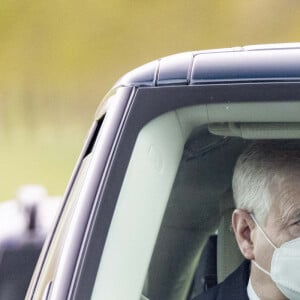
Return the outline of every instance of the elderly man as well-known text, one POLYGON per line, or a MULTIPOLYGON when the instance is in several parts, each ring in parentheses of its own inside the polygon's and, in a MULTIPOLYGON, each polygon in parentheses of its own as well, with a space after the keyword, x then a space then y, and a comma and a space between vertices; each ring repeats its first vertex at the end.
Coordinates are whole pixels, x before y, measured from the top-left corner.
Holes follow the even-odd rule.
POLYGON ((233 177, 233 191, 236 208, 232 216, 232 226, 241 252, 246 259, 244 263, 234 272, 226 278, 224 282, 209 290, 194 300, 222 299, 239 300, 247 299, 254 300, 300 299, 300 143, 296 141, 261 141, 252 144, 239 158, 236 164, 233 177))

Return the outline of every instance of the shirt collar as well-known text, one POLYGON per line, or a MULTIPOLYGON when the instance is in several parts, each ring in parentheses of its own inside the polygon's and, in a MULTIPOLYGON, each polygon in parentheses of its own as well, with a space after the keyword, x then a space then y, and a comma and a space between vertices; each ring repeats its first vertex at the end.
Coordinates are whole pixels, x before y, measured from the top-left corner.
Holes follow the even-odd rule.
POLYGON ((251 281, 251 277, 250 276, 247 287, 247 292, 249 300, 260 300, 260 299, 257 295, 253 288, 251 281))

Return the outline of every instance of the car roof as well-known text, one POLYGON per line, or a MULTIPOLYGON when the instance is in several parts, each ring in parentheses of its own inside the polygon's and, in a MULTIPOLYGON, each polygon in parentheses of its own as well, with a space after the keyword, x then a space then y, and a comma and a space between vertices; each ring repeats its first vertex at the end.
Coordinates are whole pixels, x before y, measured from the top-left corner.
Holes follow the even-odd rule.
POLYGON ((285 81, 300 81, 300 43, 290 43, 286 44, 275 44, 239 47, 222 49, 201 51, 197 51, 181 53, 165 57, 146 64, 128 73, 124 76, 115 84, 114 88, 123 86, 150 87, 174 85, 192 85, 216 83, 237 82, 285 81))

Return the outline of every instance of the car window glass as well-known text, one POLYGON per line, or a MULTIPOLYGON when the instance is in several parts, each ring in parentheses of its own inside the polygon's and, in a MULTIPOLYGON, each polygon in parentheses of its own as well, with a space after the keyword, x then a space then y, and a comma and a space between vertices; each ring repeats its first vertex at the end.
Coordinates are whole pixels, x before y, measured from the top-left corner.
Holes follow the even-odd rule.
MULTIPOLYGON (((205 287, 199 287, 196 281, 202 281, 204 265, 199 267, 202 254, 212 252, 220 257, 213 276, 205 276, 205 286, 210 285, 220 281, 232 271, 242 259, 235 242, 235 238, 230 230, 231 213, 234 208, 231 186, 232 170, 237 157, 252 139, 265 137, 282 138, 287 135, 295 137, 300 131, 292 124, 299 121, 298 102, 268 103, 243 103, 204 105, 185 108, 165 114, 153 120, 144 127, 139 134, 122 187, 99 268, 93 292, 93 299, 121 297, 155 299, 190 299, 205 287), (246 129, 252 136, 244 138, 242 129, 239 134, 232 133, 225 135, 214 132, 216 127, 213 123, 224 127, 238 120, 238 125, 246 129), (263 127, 265 121, 278 123, 277 130, 275 126, 263 127), (112 292, 115 282, 122 283, 118 288, 112 292), (244 127, 250 121, 256 126, 252 128, 244 127), (194 274, 201 272, 197 279, 194 274), (168 167, 169 173, 163 173, 168 167), (284 116, 281 111, 287 111, 284 116)), ((204 261, 214 260, 216 265, 216 258, 204 257, 204 261)))

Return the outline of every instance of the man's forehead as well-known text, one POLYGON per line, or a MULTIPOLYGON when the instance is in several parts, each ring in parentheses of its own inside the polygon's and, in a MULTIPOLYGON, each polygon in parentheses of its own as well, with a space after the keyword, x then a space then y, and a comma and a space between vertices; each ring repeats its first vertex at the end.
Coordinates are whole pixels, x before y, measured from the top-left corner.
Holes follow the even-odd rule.
POLYGON ((298 201, 286 201, 282 206, 280 213, 282 220, 290 220, 296 217, 300 216, 300 202, 298 201))
POLYGON ((271 210, 275 213, 276 216, 281 218, 288 219, 296 214, 300 213, 300 176, 289 176, 279 184, 275 188, 273 187, 270 191, 273 202, 271 206, 271 210))

